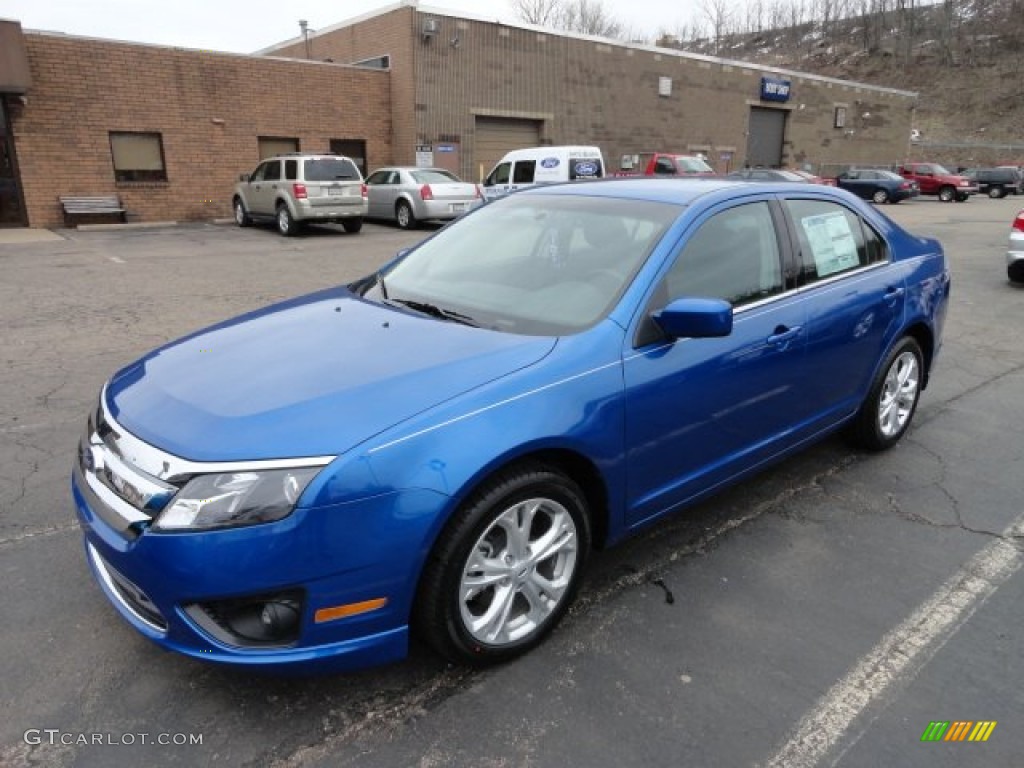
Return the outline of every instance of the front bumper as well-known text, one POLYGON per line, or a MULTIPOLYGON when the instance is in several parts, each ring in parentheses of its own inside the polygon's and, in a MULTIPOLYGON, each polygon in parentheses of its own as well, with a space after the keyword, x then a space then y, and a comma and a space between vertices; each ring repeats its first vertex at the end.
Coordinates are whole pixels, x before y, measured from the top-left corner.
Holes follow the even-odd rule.
POLYGON ((422 556, 424 528, 439 499, 430 492, 384 494, 373 499, 314 510, 300 509, 279 522, 234 529, 165 533, 138 526, 122 531, 110 523, 110 515, 76 466, 70 487, 84 536, 86 556, 98 584, 122 617, 142 634, 162 647, 199 659, 268 670, 324 673, 384 664, 406 656, 408 644, 408 617, 422 556), (280 645, 250 645, 219 637, 195 620, 196 606, 257 595, 272 595, 286 590, 303 595, 296 640, 280 645), (384 598, 384 604, 372 611, 318 622, 317 611, 384 598), (389 536, 387 531, 398 519, 407 524, 389 536))

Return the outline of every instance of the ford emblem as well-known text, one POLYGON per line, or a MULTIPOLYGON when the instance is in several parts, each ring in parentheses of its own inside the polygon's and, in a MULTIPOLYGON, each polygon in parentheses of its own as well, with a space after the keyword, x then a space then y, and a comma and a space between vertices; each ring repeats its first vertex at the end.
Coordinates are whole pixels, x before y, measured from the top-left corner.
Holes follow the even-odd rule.
POLYGON ((549 169, 554 168, 558 166, 560 162, 557 157, 550 157, 542 159, 541 164, 541 168, 549 169))
POLYGON ((576 174, 579 176, 594 176, 597 172, 597 164, 590 162, 581 162, 576 164, 576 174))

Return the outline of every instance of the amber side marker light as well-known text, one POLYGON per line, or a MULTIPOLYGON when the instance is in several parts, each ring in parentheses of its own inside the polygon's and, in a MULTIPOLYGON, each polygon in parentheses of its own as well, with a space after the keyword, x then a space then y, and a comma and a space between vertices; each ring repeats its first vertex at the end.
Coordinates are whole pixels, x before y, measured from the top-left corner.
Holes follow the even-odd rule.
POLYGON ((315 623, 322 623, 339 619, 353 616, 377 610, 385 606, 388 602, 387 598, 376 598, 370 600, 321 609, 317 610, 314 617, 315 623))

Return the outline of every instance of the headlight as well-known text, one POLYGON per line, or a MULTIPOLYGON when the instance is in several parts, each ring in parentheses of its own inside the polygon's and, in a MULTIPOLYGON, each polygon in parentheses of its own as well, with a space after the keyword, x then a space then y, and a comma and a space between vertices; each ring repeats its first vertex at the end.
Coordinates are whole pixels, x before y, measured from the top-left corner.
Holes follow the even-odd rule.
POLYGON ((322 467, 301 468, 201 475, 190 480, 159 515, 153 527, 159 530, 202 529, 251 525, 279 520, 290 514, 303 490, 322 467))

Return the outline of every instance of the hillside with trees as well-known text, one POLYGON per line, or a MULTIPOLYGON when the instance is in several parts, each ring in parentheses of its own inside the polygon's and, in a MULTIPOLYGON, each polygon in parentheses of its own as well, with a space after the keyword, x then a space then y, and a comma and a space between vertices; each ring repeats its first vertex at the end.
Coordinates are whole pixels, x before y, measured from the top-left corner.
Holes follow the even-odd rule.
POLYGON ((742 7, 729 0, 700 0, 694 21, 678 29, 661 28, 656 35, 637 34, 607 11, 601 0, 516 0, 516 10, 522 21, 558 29, 601 36, 920 92, 915 118, 915 143, 922 152, 934 147, 936 155, 961 159, 966 163, 1024 162, 1024 0, 944 0, 928 4, 913 0, 750 0, 742 7))

